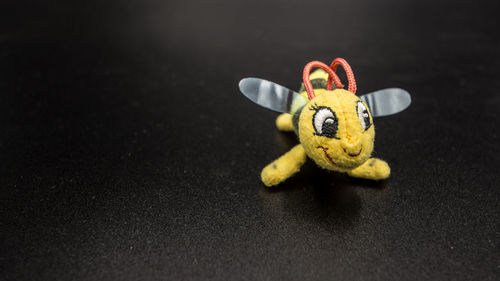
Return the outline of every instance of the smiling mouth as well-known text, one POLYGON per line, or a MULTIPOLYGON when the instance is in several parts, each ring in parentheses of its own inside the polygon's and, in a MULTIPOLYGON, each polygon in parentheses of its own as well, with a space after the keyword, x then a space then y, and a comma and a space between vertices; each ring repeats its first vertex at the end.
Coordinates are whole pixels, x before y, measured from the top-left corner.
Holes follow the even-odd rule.
POLYGON ((346 149, 344 147, 343 149, 345 153, 347 153, 348 156, 353 157, 359 156, 362 151, 363 148, 362 145, 358 153, 354 154, 352 154, 348 153, 346 149))
POLYGON ((318 146, 317 148, 321 148, 323 151, 326 157, 333 165, 338 166, 340 166, 335 162, 334 162, 327 152, 328 148, 326 148, 322 146, 318 146))

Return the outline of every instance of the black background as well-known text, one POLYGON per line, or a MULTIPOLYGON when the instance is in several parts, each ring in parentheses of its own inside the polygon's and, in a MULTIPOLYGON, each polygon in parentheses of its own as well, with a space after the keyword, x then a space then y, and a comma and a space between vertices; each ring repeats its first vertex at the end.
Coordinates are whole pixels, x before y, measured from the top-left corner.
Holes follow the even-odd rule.
POLYGON ((182 280, 207 279, 246 280, 497 280, 500 274, 499 225, 499 169, 500 45, 497 1, 434 2, 393 0, 356 2, 338 1, 173 1, 163 2, 123 1, 98 3, 70 1, 2 4, 0 22, 0 175, 1 221, 0 267, 2 280, 138 280, 159 279, 182 280), (297 90, 305 63, 315 59, 329 63, 335 57, 347 58, 357 78, 359 94, 387 87, 402 87, 412 92, 413 105, 398 115, 376 119, 375 155, 388 161, 393 171, 390 179, 380 183, 351 179, 345 175, 322 171, 309 161, 300 173, 275 190, 269 190, 259 181, 260 169, 296 144, 295 136, 276 131, 274 123, 275 114, 253 104, 240 94, 236 85, 242 77, 257 75, 297 90))

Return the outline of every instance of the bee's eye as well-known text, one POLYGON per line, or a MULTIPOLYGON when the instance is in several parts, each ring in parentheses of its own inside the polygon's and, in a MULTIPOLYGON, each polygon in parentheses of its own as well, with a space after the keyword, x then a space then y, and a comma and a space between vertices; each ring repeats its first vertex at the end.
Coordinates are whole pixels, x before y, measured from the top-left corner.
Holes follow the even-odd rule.
POLYGON ((330 138, 336 138, 337 128, 338 130, 338 124, 336 116, 334 112, 330 108, 326 107, 319 107, 313 117, 313 125, 316 132, 316 135, 323 136, 330 138))
POLYGON ((362 102, 358 101, 357 106, 357 110, 358 118, 360 119, 361 125, 365 131, 371 126, 370 117, 370 116, 366 107, 362 102))

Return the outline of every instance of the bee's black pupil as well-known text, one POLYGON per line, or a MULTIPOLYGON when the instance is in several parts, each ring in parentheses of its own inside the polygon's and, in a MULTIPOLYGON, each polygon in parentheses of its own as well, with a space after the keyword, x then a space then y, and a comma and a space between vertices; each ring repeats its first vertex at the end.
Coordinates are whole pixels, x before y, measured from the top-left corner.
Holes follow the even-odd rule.
POLYGON ((365 110, 363 111, 364 121, 367 126, 368 127, 369 127, 368 125, 370 124, 370 120, 367 110, 365 110))
POLYGON ((337 125, 334 119, 332 118, 327 118, 324 122, 322 128, 322 135, 326 137, 333 138, 336 136, 337 126, 337 125))

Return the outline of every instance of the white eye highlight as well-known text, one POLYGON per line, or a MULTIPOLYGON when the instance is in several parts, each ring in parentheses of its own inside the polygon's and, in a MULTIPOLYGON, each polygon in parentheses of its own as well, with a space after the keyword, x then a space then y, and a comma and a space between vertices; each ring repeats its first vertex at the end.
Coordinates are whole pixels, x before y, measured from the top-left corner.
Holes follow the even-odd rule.
POLYGON ((336 133, 338 128, 338 124, 336 116, 334 112, 330 108, 326 107, 315 107, 316 112, 313 117, 313 125, 316 132, 316 135, 323 136, 330 138, 336 138, 336 133))
POLYGON ((361 125, 365 131, 371 126, 370 116, 366 107, 361 101, 358 101, 357 104, 357 111, 358 117, 361 123, 361 125))

